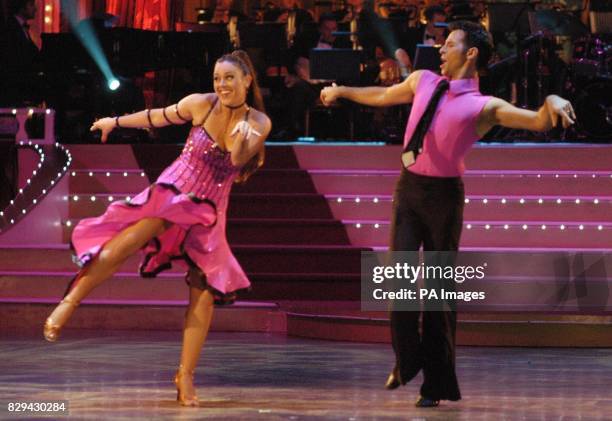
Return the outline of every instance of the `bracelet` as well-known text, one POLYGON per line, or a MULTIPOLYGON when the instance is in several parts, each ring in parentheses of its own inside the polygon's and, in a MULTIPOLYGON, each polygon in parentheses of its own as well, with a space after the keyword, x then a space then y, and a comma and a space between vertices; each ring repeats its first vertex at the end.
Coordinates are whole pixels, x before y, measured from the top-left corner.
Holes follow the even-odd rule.
POLYGON ((186 119, 180 115, 178 107, 178 103, 176 104, 175 105, 175 111, 179 119, 180 119, 185 122, 187 122, 190 120, 186 119))
POLYGON ((147 108, 146 113, 149 125, 149 128, 155 128, 155 127, 152 122, 151 115, 150 116, 151 110, 147 108))
POLYGON ((162 108, 162 113, 165 120, 170 124, 176 124, 171 120, 170 120, 166 113, 166 107, 162 108))
POLYGON ((115 127, 118 128, 122 129, 123 127, 119 124, 119 120, 120 116, 116 116, 115 119, 115 127))

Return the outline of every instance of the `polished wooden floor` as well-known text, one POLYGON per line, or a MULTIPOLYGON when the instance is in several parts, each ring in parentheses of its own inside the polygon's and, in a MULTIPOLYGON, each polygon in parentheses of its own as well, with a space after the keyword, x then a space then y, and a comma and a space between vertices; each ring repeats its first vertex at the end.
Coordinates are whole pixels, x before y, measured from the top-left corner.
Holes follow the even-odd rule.
POLYGON ((2 336, 0 343, 0 419, 7 419, 6 401, 44 401, 64 399, 69 402, 70 416, 79 419, 178 419, 273 420, 372 420, 609 420, 612 413, 612 349, 542 349, 462 347, 458 351, 458 372, 464 400, 457 402, 444 402, 436 409, 417 409, 412 405, 418 393, 419 379, 402 389, 390 392, 381 388, 392 362, 392 352, 387 345, 334 342, 290 338, 281 335, 211 333, 195 376, 202 407, 183 408, 176 405, 172 379, 180 349, 180 332, 116 332, 72 331, 56 344, 48 344, 37 336, 2 336))

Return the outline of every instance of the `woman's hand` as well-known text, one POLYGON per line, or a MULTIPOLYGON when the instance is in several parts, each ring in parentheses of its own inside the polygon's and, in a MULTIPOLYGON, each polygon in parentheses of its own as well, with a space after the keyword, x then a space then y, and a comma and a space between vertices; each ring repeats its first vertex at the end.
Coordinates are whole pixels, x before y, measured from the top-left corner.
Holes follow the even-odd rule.
POLYGON ((337 100, 340 96, 340 88, 334 82, 331 87, 326 87, 322 90, 320 94, 320 98, 322 102, 325 106, 329 106, 337 100))
POLYGON ((550 119, 552 123, 552 127, 556 127, 559 119, 561 118, 563 128, 566 128, 575 123, 576 119, 576 115, 570 102, 556 95, 551 95, 546 98, 546 104, 550 119))
POLYGON ((106 143, 109 133, 116 127, 116 123, 115 118, 107 117, 95 121, 90 128, 90 131, 101 130, 101 142, 106 143))
POLYGON ((236 125, 230 134, 230 136, 234 136, 238 133, 243 136, 241 140, 247 140, 252 136, 259 137, 263 135, 256 130, 246 121, 239 121, 236 125))

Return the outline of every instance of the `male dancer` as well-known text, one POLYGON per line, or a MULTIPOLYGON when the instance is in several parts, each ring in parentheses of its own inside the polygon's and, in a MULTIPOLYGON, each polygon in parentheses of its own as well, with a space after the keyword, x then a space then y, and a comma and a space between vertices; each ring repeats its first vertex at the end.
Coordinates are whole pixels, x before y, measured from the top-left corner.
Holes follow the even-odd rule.
MULTIPOLYGON (((425 251, 457 251, 463 222, 464 191, 461 176, 464 171, 464 157, 472 145, 495 125, 534 131, 546 131, 555 126, 560 118, 564 128, 574 123, 575 114, 569 101, 554 95, 548 96, 538 112, 517 108, 502 99, 481 95, 478 89, 478 69, 485 67, 491 56, 493 45, 491 36, 480 24, 460 21, 448 26, 451 32, 441 50, 441 77, 430 71, 415 71, 402 83, 387 87, 372 87, 358 88, 339 86, 326 87, 321 93, 322 102, 327 105, 342 97, 365 105, 382 107, 414 102, 405 133, 402 173, 395 189, 391 231, 390 251, 417 251, 422 244, 425 251)), ((440 400, 459 400, 461 396, 455 372, 455 345, 456 311, 424 311, 422 317, 422 335, 418 335, 419 312, 391 311, 391 332, 396 364, 385 385, 386 389, 394 389, 411 380, 423 368, 424 380, 416 407, 436 407, 440 400)))

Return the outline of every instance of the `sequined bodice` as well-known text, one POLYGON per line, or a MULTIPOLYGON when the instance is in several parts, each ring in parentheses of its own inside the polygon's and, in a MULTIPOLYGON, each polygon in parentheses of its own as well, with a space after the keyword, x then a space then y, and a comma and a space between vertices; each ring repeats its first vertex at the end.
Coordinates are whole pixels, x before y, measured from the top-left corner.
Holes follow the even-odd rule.
POLYGON ((231 156, 230 152, 222 150, 212 139, 203 127, 194 126, 190 132, 185 145, 179 157, 160 175, 157 182, 172 184, 182 192, 188 194, 193 194, 198 198, 206 198, 216 203, 217 207, 225 209, 230 190, 233 182, 240 172, 240 168, 235 166, 231 162, 231 156))

